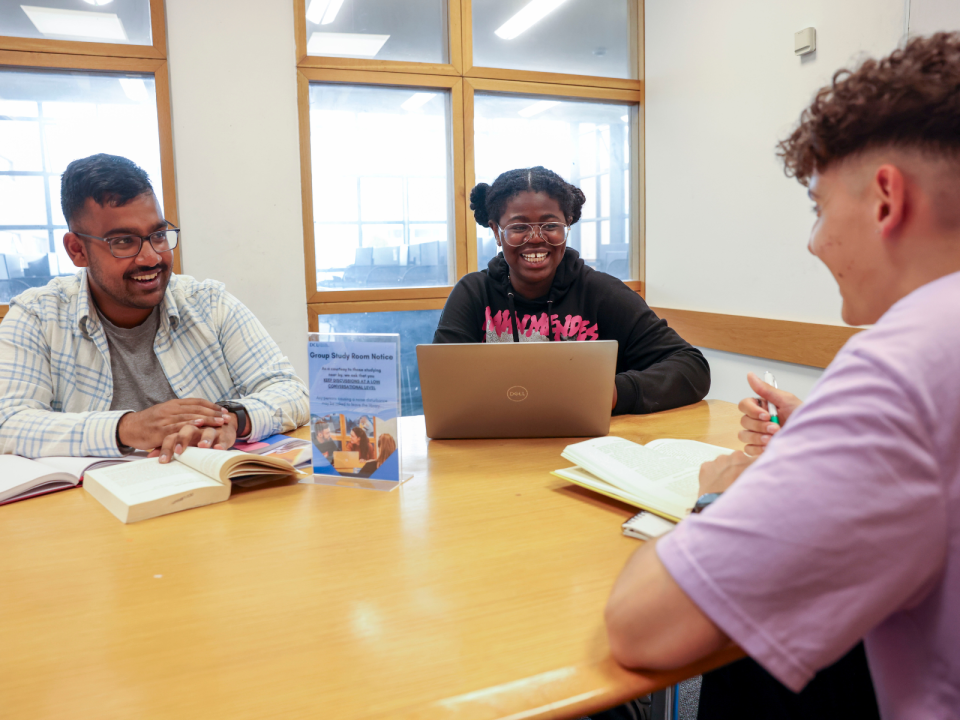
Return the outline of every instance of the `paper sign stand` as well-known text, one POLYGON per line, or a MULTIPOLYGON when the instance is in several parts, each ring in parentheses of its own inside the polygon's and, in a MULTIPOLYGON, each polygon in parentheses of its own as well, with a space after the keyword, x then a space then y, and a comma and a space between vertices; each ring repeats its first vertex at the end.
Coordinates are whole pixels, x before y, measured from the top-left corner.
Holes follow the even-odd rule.
POLYGON ((400 445, 400 339, 398 334, 310 333, 308 337, 309 359, 309 383, 314 475, 299 482, 384 491, 391 491, 413 475, 402 473, 400 445))

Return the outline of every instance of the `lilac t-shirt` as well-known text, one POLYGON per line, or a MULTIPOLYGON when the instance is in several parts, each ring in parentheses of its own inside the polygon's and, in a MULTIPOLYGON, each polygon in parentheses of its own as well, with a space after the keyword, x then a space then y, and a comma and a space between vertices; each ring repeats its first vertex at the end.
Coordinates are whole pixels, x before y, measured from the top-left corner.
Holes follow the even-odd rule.
POLYGON ((671 575, 704 613, 749 654, 788 687, 798 692, 818 670, 836 661, 863 637, 882 717, 893 720, 960 717, 960 272, 923 286, 894 305, 873 328, 852 338, 823 375, 808 399, 770 443, 767 451, 702 515, 690 517, 657 544, 657 553, 671 575))

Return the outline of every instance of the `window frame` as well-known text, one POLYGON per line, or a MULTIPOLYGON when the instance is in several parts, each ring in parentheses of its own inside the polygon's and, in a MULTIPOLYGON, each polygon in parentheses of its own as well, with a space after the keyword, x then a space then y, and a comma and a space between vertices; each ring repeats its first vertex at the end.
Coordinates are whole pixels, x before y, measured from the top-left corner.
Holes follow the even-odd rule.
POLYGON ((472 0, 448 0, 449 63, 441 64, 307 55, 306 0, 293 0, 300 132, 302 205, 303 209, 306 297, 310 330, 316 331, 319 315, 402 310, 442 309, 454 284, 467 273, 477 271, 477 229, 469 210, 468 193, 475 183, 474 130, 474 98, 476 92, 543 96, 561 100, 594 100, 630 103, 631 178, 630 261, 632 279, 624 283, 642 295, 645 287, 644 133, 643 0, 630 0, 631 23, 636 37, 631 59, 636 79, 624 79, 473 66, 472 0), (310 134, 309 83, 314 82, 445 89, 451 93, 453 160, 454 244, 456 274, 451 285, 416 288, 405 287, 340 290, 317 290, 310 134))
MULTIPOLYGON (((169 76, 167 63, 165 17, 163 0, 150 0, 153 45, 149 46, 24 38, 0 36, 0 69, 53 70, 149 74, 154 76, 158 122, 163 208, 166 219, 179 227, 177 205, 171 116, 169 76)), ((180 274, 182 241, 174 251, 173 272, 180 274)), ((9 304, 0 304, 0 319, 9 312, 9 304)))
POLYGON ((152 45, 142 45, 61 40, 53 40, 41 38, 25 38, 9 36, 0 36, 0 50, 86 56, 153 59, 166 60, 166 50, 167 46, 166 35, 164 0, 149 0, 151 19, 152 45))

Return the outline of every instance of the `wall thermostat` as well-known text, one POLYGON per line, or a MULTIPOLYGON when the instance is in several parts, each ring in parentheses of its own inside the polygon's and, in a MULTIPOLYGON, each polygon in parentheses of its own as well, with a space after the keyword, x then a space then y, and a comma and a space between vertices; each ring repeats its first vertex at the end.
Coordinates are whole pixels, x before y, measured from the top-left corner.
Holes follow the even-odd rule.
POLYGON ((795 33, 795 55, 804 55, 816 51, 816 31, 814 27, 810 27, 795 33))

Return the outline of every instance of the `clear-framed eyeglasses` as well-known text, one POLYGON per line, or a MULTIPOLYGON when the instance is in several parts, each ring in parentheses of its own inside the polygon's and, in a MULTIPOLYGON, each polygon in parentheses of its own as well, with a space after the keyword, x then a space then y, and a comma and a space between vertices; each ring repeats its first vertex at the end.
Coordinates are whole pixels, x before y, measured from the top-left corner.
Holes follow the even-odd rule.
POLYGON ((566 242, 569 232, 569 226, 563 223, 555 222, 545 222, 543 223, 513 223, 499 229, 499 234, 502 241, 513 247, 519 247, 532 240, 535 233, 546 242, 551 245, 558 246, 566 242))
POLYGON ((170 251, 177 247, 179 238, 180 228, 171 227, 165 230, 154 232, 147 236, 127 235, 112 236, 107 238, 99 237, 77 232, 73 233, 79 236, 106 242, 112 255, 117 258, 127 258, 137 256, 140 252, 144 240, 148 241, 156 253, 161 253, 170 251))

